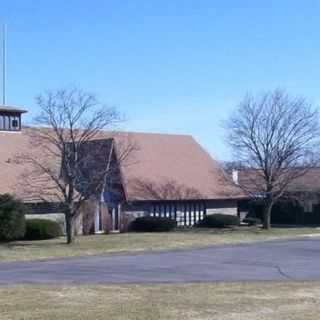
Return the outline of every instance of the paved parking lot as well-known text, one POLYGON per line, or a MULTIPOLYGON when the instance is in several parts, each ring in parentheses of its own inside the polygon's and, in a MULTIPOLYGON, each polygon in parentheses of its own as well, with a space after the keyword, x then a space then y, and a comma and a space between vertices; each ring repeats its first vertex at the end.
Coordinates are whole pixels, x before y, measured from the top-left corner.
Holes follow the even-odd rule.
POLYGON ((320 280, 320 239, 312 238, 302 238, 297 240, 273 241, 260 243, 224 246, 208 248, 165 252, 84 257, 49 260, 50 261, 0 263, 0 285, 31 284, 105 284, 167 282, 202 282, 225 281, 300 280, 320 280))

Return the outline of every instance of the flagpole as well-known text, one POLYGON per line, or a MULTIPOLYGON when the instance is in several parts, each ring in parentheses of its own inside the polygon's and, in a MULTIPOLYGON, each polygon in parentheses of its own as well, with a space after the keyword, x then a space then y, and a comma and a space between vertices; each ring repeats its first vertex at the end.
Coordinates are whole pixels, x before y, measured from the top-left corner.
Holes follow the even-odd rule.
POLYGON ((6 82, 7 78, 6 71, 7 73, 6 66, 6 58, 7 60, 6 53, 7 32, 7 28, 6 24, 3 24, 3 61, 3 104, 5 107, 6 103, 6 82))

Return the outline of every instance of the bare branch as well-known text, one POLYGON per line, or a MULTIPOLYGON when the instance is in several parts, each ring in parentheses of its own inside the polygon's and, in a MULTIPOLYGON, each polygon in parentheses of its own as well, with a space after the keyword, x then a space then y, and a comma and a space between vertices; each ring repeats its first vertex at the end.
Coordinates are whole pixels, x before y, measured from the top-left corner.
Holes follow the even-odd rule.
POLYGON ((276 90, 257 97, 247 95, 236 111, 230 118, 226 126, 228 131, 227 140, 236 157, 237 161, 243 163, 245 167, 253 169, 240 182, 240 186, 250 194, 263 195, 266 201, 270 206, 285 193, 289 185, 296 179, 318 164, 319 157, 318 150, 320 133, 319 126, 319 115, 317 110, 302 97, 290 97, 285 91, 276 90))
POLYGON ((116 173, 121 163, 127 160, 129 156, 135 148, 133 144, 129 143, 123 148, 115 153, 114 138, 102 131, 111 130, 122 120, 116 109, 100 104, 95 96, 78 89, 63 89, 46 93, 36 98, 41 113, 35 118, 34 123, 40 128, 36 130, 30 130, 29 135, 32 146, 29 154, 20 155, 24 162, 28 162, 33 169, 24 175, 24 188, 30 189, 30 196, 34 198, 43 199, 55 197, 55 201, 62 202, 66 214, 68 242, 72 241, 73 222, 79 213, 79 208, 85 200, 93 197, 98 199, 106 186, 106 179, 115 179, 114 173, 120 180, 120 174, 116 173), (39 152, 34 152, 35 148, 39 152))

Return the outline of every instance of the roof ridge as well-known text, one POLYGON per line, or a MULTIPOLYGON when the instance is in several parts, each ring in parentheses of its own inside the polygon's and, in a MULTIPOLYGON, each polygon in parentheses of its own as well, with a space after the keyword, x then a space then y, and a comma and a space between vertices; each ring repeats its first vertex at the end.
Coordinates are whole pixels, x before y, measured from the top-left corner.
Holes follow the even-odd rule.
MULTIPOLYGON (((132 131, 119 130, 102 130, 97 133, 97 138, 99 138, 99 134, 104 133, 108 133, 108 134, 112 133, 117 134, 129 134, 148 135, 152 135, 169 136, 184 137, 188 137, 194 139, 194 137, 190 134, 171 133, 153 132, 132 131)), ((52 129, 49 127, 43 127, 28 125, 24 125, 23 124, 22 129, 33 129, 37 130, 46 129, 52 129)))
POLYGON ((116 133, 131 134, 151 135, 160 135, 173 136, 177 136, 192 137, 192 135, 190 134, 172 133, 154 132, 136 131, 130 131, 114 130, 106 131, 108 130, 103 130, 103 132, 112 132, 116 133))

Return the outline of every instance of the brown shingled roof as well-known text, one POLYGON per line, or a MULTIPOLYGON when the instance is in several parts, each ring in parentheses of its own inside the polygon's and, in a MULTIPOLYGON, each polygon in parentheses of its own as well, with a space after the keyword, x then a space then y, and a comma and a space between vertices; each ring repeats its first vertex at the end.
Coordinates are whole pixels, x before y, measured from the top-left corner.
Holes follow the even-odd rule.
POLYGON ((310 169, 303 175, 294 180, 289 186, 289 191, 298 192, 319 192, 320 190, 320 169, 319 167, 315 167, 310 169))
MULTIPOLYGON (((301 168, 301 172, 305 172, 289 183, 286 192, 320 192, 320 167, 315 167, 307 170, 301 168)), ((261 177, 261 175, 257 169, 242 169, 238 171, 239 177, 239 183, 247 190, 252 193, 258 192, 265 191, 265 185, 264 181, 261 177)), ((299 170, 298 168, 294 170, 299 170)))
POLYGON ((14 161, 15 156, 17 152, 23 151, 27 150, 29 144, 28 139, 26 135, 19 132, 0 132, 0 194, 7 193, 13 193, 19 196, 23 195, 17 192, 16 185, 19 181, 19 175, 23 172, 23 168, 19 167, 14 161))
MULTIPOLYGON (((170 189, 173 198, 179 189, 180 194, 178 198, 184 197, 186 199, 216 199, 239 198, 244 196, 241 190, 230 182, 226 177, 224 172, 216 161, 196 142, 192 136, 188 135, 158 134, 144 133, 120 133, 115 135, 116 141, 122 141, 129 138, 136 143, 138 150, 133 153, 131 161, 134 164, 123 167, 122 172, 126 194, 128 200, 157 200, 146 192, 148 186, 152 186, 157 190, 170 189), (145 189, 141 187, 145 184, 145 189)), ((168 190, 168 200, 175 200, 170 198, 170 190, 168 190)))
MULTIPOLYGON (((150 193, 140 188, 144 185, 153 186, 157 190, 169 186, 170 190, 167 194, 167 199, 176 197, 177 199, 182 197, 175 196, 173 191, 178 190, 185 193, 181 196, 187 199, 199 198, 204 199, 217 199, 240 198, 244 196, 241 190, 229 181, 216 161, 212 159, 209 155, 190 135, 175 135, 140 133, 116 133, 102 132, 98 139, 107 139, 112 135, 115 140, 115 145, 121 146, 129 140, 133 141, 137 146, 137 150, 131 154, 129 164, 122 164, 121 171, 127 200, 155 200, 150 193)), ((27 130, 39 130, 32 128, 28 128, 19 133, 0 132, 0 193, 13 193, 23 199, 27 197, 23 189, 19 188, 22 175, 29 168, 23 163, 14 163, 15 154, 28 152, 30 143, 27 130)), ((38 150, 39 154, 41 157, 41 150, 38 150)))
MULTIPOLYGON (((10 193, 25 201, 41 201, 38 198, 34 199, 35 195, 31 195, 30 192, 31 188, 26 189, 25 184, 27 175, 32 172, 33 168, 31 164, 26 162, 21 155, 26 155, 32 153, 36 159, 46 162, 48 161, 45 151, 35 147, 30 140, 31 139, 29 134, 38 129, 31 128, 23 128, 21 132, 12 132, 0 131, 0 194, 6 193, 10 193)), ((52 163, 52 167, 59 171, 60 161, 56 159, 50 163, 52 163)), ((34 185, 34 187, 41 188, 41 177, 38 180, 34 185)), ((56 199, 48 199, 48 201, 56 201, 56 199)), ((45 181, 46 185, 48 185, 48 181, 45 181)))

